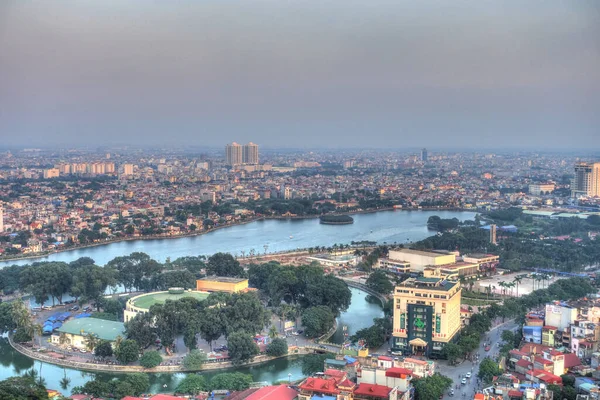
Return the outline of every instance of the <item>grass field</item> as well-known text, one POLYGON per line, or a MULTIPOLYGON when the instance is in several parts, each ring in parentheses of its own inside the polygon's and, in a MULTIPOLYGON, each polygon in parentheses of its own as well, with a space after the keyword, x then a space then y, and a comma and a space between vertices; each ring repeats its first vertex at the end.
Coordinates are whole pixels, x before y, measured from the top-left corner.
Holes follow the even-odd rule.
POLYGON ((157 304, 164 304, 168 300, 177 300, 186 297, 192 297, 198 300, 202 300, 208 297, 208 293, 204 293, 192 291, 193 292, 187 292, 180 294, 158 293, 150 293, 146 295, 140 297, 134 301, 134 306, 142 308, 149 309, 152 305, 157 304))

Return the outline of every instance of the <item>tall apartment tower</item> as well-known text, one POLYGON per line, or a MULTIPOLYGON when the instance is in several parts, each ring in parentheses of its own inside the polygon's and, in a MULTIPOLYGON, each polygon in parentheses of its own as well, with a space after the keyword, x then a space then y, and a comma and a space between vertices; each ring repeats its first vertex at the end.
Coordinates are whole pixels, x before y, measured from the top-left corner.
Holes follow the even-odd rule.
POLYGON ((124 164, 123 167, 123 175, 133 175, 133 171, 134 167, 133 164, 124 164))
POLYGON ((490 236, 489 240, 491 244, 497 244, 497 235, 496 237, 497 231, 497 227, 495 224, 491 224, 493 225, 490 225, 490 236))
POLYGON ((0 233, 4 232, 3 217, 3 208, 1 204, 0 206, 0 233))
POLYGON ((241 165, 243 162, 243 146, 235 142, 226 145, 225 151, 226 161, 226 165, 232 166, 241 165))
POLYGON ((571 193, 572 197, 576 197, 589 196, 589 197, 600 196, 600 162, 593 163, 585 162, 579 162, 575 164, 574 172, 575 174, 571 184, 571 193))
POLYGON ((428 153, 426 148, 423 148, 421 151, 421 161, 423 162, 427 162, 428 160, 428 153))
POLYGON ((244 164, 255 164, 253 165, 259 164, 259 154, 258 145, 251 142, 243 146, 243 160, 242 160, 244 164))

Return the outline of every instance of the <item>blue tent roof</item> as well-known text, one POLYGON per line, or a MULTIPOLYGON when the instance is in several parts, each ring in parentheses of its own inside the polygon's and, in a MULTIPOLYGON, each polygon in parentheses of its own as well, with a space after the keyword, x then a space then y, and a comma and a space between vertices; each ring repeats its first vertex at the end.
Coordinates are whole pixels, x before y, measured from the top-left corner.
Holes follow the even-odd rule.
POLYGON ((69 312, 63 312, 65 313, 61 313, 57 318, 58 321, 64 321, 70 317, 71 315, 71 313, 69 312))
POLYGON ((74 317, 76 319, 91 317, 91 314, 89 313, 81 313, 83 314, 79 314, 74 317))
POLYGON ((313 395, 311 398, 311 400, 336 400, 336 397, 331 396, 327 396, 313 395))
POLYGON ((62 325, 62 323, 60 322, 54 322, 56 323, 52 324, 52 328, 53 330, 56 329, 60 328, 62 325))
POLYGON ((353 364, 358 359, 349 356, 345 356, 344 358, 348 364, 353 364))

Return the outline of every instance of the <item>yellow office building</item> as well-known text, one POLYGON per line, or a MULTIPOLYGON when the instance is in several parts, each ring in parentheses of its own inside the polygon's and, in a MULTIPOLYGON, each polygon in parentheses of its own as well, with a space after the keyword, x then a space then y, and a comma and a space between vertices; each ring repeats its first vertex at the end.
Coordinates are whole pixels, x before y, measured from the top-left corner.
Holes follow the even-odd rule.
POLYGON ((235 293, 249 290, 248 289, 248 279, 225 277, 210 276, 197 280, 197 284, 196 291, 213 292, 222 292, 235 293))
POLYGON ((461 327, 460 309, 461 299, 461 288, 459 282, 446 280, 437 268, 425 268, 423 277, 410 278, 394 288, 394 296, 393 334, 392 351, 402 352, 403 355, 422 355, 432 358, 440 358, 445 345, 455 339, 461 327))

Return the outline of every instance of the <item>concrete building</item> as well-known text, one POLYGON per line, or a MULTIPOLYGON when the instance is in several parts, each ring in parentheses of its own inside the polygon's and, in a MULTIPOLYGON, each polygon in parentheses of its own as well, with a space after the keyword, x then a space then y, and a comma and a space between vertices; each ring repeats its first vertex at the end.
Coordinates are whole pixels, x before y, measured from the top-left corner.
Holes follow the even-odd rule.
POLYGON ((4 211, 2 205, 0 205, 0 233, 4 232, 4 211))
POLYGON ((394 305, 392 351, 408 354, 425 355, 432 358, 441 357, 444 346, 455 338, 461 327, 460 311, 461 295, 461 288, 458 282, 445 280, 438 269, 428 269, 424 271, 423 277, 409 278, 394 289, 394 305))
POLYGON ((553 183, 547 183, 543 184, 530 184, 529 187, 529 194, 537 196, 542 195, 549 194, 555 190, 555 184, 553 183))
POLYGON ((48 179, 55 178, 59 177, 60 173, 59 169, 57 168, 51 168, 49 169, 45 169, 43 173, 43 175, 44 179, 48 179))
POLYGON ((490 227, 490 233, 489 242, 492 244, 497 244, 497 225, 493 224, 491 224, 490 227))
POLYGON ((106 340, 112 343, 116 340, 117 336, 126 337, 124 325, 122 322, 111 321, 95 318, 82 318, 78 319, 73 319, 64 323, 61 327, 56 330, 59 334, 53 334, 51 338, 52 343, 57 345, 60 344, 60 333, 65 333, 68 340, 67 344, 73 347, 81 349, 86 348, 86 335, 91 334, 102 340, 106 340))
POLYGON ((226 165, 231 166, 237 166, 243 164, 243 147, 239 144, 235 142, 227 144, 225 149, 226 161, 226 165))
POLYGON ((258 145, 251 142, 243 146, 243 153, 242 162, 245 164, 253 164, 251 165, 259 164, 259 152, 258 145))
POLYGON ((432 252, 408 249, 401 249, 389 251, 388 259, 398 262, 398 261, 409 262, 412 272, 423 272, 426 266, 437 267, 456 263, 456 255, 452 253, 432 252))
POLYGON ((553 303, 545 305, 545 325, 554 326, 560 331, 564 331, 568 329, 571 324, 577 319, 578 313, 578 309, 567 304, 553 303))
POLYGON ((196 291, 213 292, 224 292, 233 293, 240 292, 248 290, 248 280, 241 278, 223 277, 211 276, 200 279, 196 281, 196 291))
POLYGON ((134 171, 134 167, 133 164, 124 164, 123 167, 123 175, 127 176, 132 175, 133 175, 134 171))
POLYGON ((579 162, 575 164, 574 170, 575 174, 571 184, 571 193, 572 197, 591 197, 600 196, 600 162, 591 163, 587 162, 579 162))
POLYGON ((165 291, 146 293, 133 297, 127 300, 124 312, 124 321, 127 322, 136 317, 135 315, 148 313, 151 307, 156 304, 163 304, 168 300, 176 301, 182 298, 191 297, 200 301, 205 299, 209 296, 208 292, 185 290, 182 288, 171 288, 167 291, 165 291))
POLYGON ((428 160, 428 153, 426 148, 423 148, 421 151, 421 161, 423 162, 427 162, 428 160))
POLYGON ((389 272, 400 275, 403 274, 408 274, 410 271, 410 263, 405 261, 400 261, 392 260, 388 258, 380 258, 378 261, 378 267, 389 272))

